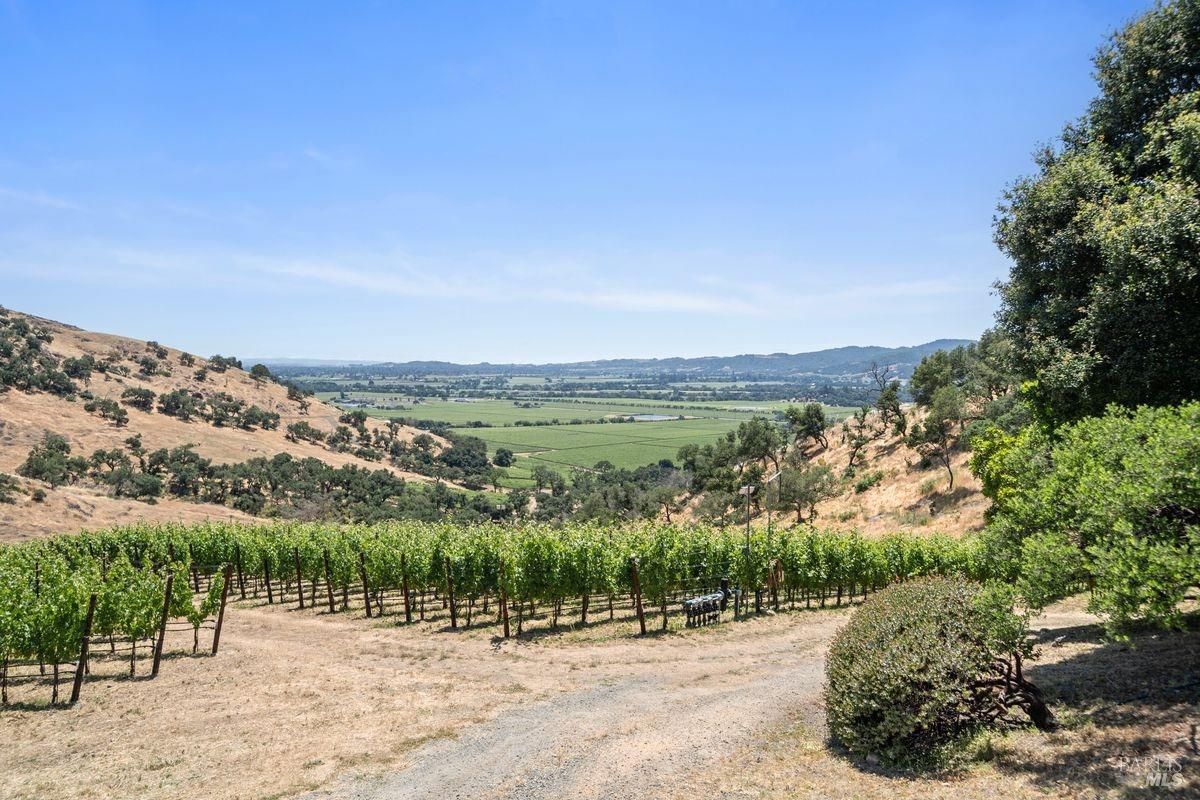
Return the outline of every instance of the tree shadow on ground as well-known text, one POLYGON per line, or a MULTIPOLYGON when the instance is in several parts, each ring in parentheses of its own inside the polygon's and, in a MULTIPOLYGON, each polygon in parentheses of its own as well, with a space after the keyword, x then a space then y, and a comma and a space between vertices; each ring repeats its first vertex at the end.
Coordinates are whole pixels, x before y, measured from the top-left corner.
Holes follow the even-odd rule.
POLYGON ((914 512, 929 510, 932 506, 934 511, 930 516, 935 518, 938 513, 954 509, 963 500, 976 496, 977 493, 963 486, 958 486, 950 492, 936 490, 905 506, 906 510, 914 512))
POLYGON ((1063 725, 1058 732, 1046 734, 1030 746, 1001 747, 994 766, 1003 773, 1022 775, 1046 791, 1074 790, 1117 797, 1195 797, 1200 786, 1200 754, 1196 730, 1200 719, 1200 614, 1187 617, 1184 630, 1175 632, 1136 631, 1128 642, 1108 641, 1100 624, 1042 630, 1037 634, 1044 661, 1028 663, 1025 675, 1043 690, 1063 725), (1078 651, 1062 659, 1054 657, 1059 646, 1078 651))

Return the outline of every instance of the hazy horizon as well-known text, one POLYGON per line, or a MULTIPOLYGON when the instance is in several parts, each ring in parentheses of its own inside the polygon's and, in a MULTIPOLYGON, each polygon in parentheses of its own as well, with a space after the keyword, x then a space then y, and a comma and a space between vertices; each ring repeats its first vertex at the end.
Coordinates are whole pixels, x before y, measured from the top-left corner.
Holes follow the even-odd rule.
POLYGON ((712 353, 701 356, 644 356, 632 355, 547 362, 543 361, 490 361, 486 360, 464 361, 449 361, 441 359, 406 359, 402 361, 393 359, 375 360, 351 359, 322 359, 299 356, 265 356, 259 355, 239 356, 247 366, 252 363, 266 363, 303 365, 346 366, 417 362, 444 363, 465 366, 484 364, 495 366, 521 365, 542 366, 561 364, 619 361, 660 361, 681 358, 693 359, 702 358, 712 358, 717 359, 743 357, 760 357, 786 355, 802 355, 833 350, 860 348, 865 349, 874 348, 895 349, 920 347, 936 341, 959 342, 976 340, 940 337, 933 340, 908 344, 845 344, 813 351, 745 353, 712 353))

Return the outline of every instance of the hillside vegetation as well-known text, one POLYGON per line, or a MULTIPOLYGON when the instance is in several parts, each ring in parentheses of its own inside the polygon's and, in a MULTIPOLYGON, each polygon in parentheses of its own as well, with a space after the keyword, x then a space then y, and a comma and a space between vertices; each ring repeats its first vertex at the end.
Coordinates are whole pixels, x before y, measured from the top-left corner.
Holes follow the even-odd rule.
MULTIPOLYGON (((9 502, 0 503, 0 540, 16 540, 49 533, 140 521, 245 519, 249 516, 224 505, 184 502, 165 494, 151 503, 115 495, 99 481, 81 480, 51 489, 44 482, 16 476, 31 452, 49 433, 63 438, 74 456, 88 457, 100 450, 129 452, 129 439, 139 437, 142 452, 187 447, 215 464, 233 464, 284 453, 296 459, 314 458, 333 467, 353 466, 371 470, 386 469, 405 480, 430 481, 427 477, 288 434, 288 425, 302 422, 327 437, 338 428, 341 410, 235 366, 236 359, 204 358, 153 342, 82 330, 62 323, 9 311, 4 315, 6 337, 0 359, 5 385, 0 388, 0 472, 10 475, 9 502), (225 417, 163 413, 162 402, 177 392, 196 402, 216 399, 225 417)), ((364 427, 407 443, 423 433, 414 429, 367 420, 364 427)), ((435 437, 435 448, 446 444, 435 437)))
MULTIPOLYGON (((857 477, 844 482, 837 494, 816 504, 816 523, 825 528, 861 532, 871 537, 897 531, 935 531, 956 536, 983 529, 989 501, 981 492, 980 482, 968 468, 971 453, 957 446, 950 455, 954 479, 954 489, 949 489, 946 469, 925 462, 920 454, 905 445, 904 436, 889 434, 865 446, 857 477)), ((852 443, 839 439, 835 430, 827 436, 831 440, 829 448, 808 447, 806 452, 815 464, 828 465, 836 474, 844 469, 851 459, 852 443)), ((795 522, 795 514, 779 511, 774 524, 795 522)), ((917 410, 907 410, 910 417, 921 418, 917 410)), ((754 524, 766 524, 759 515, 754 524)))

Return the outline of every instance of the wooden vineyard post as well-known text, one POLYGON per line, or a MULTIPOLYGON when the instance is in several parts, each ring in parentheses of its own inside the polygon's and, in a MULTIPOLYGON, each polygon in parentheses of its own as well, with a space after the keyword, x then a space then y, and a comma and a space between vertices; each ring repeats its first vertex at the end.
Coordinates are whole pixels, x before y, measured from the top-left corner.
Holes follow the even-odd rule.
POLYGON ((630 562, 632 581, 632 585, 635 597, 635 604, 641 636, 646 634, 646 628, 638 568, 636 559, 631 557, 630 562))
POLYGON ((372 616, 371 604, 365 560, 365 553, 360 552, 359 557, 359 568, 365 607, 365 612, 367 619, 372 616))
POLYGON ((304 610, 305 606, 304 601, 304 589, 302 581, 301 563, 298 548, 294 548, 294 560, 296 575, 299 606, 299 610, 304 610))
POLYGON ((157 640, 155 644, 151 677, 157 676, 159 672, 161 657, 164 645, 166 626, 168 618, 174 577, 174 573, 168 573, 165 586, 164 599, 157 640))
POLYGON ((771 593, 774 610, 778 613, 780 608, 779 601, 779 592, 778 592, 780 576, 783 574, 782 567, 778 559, 773 562, 772 568, 771 593))
POLYGON ((457 615, 456 604, 450 559, 447 556, 445 563, 448 591, 448 599, 451 618, 451 629, 457 629, 457 615))
POLYGON ((406 559, 406 555, 402 554, 401 557, 402 579, 402 589, 405 619, 406 623, 412 623, 412 606, 408 578, 406 559))
POLYGON ((326 548, 323 553, 324 568, 325 574, 329 613, 335 613, 335 603, 328 550, 326 548))
POLYGON ((196 560, 193 545, 189 543, 188 547, 191 572, 193 584, 193 590, 198 594, 200 590, 198 572, 196 566, 196 560))
POLYGON ((263 566, 268 599, 268 604, 273 604, 273 594, 271 580, 270 563, 268 558, 265 554, 263 557, 263 566))
POLYGON ((246 596, 242 557, 240 547, 240 543, 235 543, 235 557, 239 589, 240 595, 240 599, 245 600, 246 596))
POLYGON ((85 619, 78 660, 76 666, 70 702, 71 706, 78 702, 87 665, 90 637, 97 599, 97 595, 94 593, 90 595, 88 608, 85 619))
POLYGON ((212 655, 217 656, 220 637, 222 629, 227 600, 232 573, 232 565, 226 564, 224 572, 224 578, 220 604, 214 634, 212 649, 212 655))
MULTIPOLYGON (((40 596, 40 560, 35 564, 34 581, 33 589, 35 598, 40 596)), ((41 675, 45 676, 45 665, 40 647, 38 649, 38 661, 39 671, 41 675)))
POLYGON ((505 639, 510 638, 510 629, 509 614, 506 591, 504 587, 504 570, 503 563, 501 561, 499 571, 499 591, 500 609, 503 626, 503 635, 505 639))

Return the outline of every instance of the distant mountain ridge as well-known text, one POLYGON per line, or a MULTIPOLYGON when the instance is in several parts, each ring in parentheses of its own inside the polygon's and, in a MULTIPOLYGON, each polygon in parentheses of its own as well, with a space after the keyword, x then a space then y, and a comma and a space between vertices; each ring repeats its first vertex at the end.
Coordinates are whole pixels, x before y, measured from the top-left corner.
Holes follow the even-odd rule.
POLYGON ((356 371, 366 370, 381 376, 419 375, 564 375, 575 374, 600 375, 610 374, 633 375, 672 373, 709 377, 725 375, 796 377, 812 375, 834 377, 865 373, 874 364, 893 366, 901 377, 908 377, 922 358, 936 351, 969 344, 971 339, 939 339, 926 343, 907 347, 848 346, 803 353, 746 354, 730 356, 607 359, 575 362, 535 364, 495 364, 487 362, 468 364, 440 361, 378 362, 333 362, 299 359, 263 360, 273 370, 282 373, 325 371, 350 368, 356 371))

